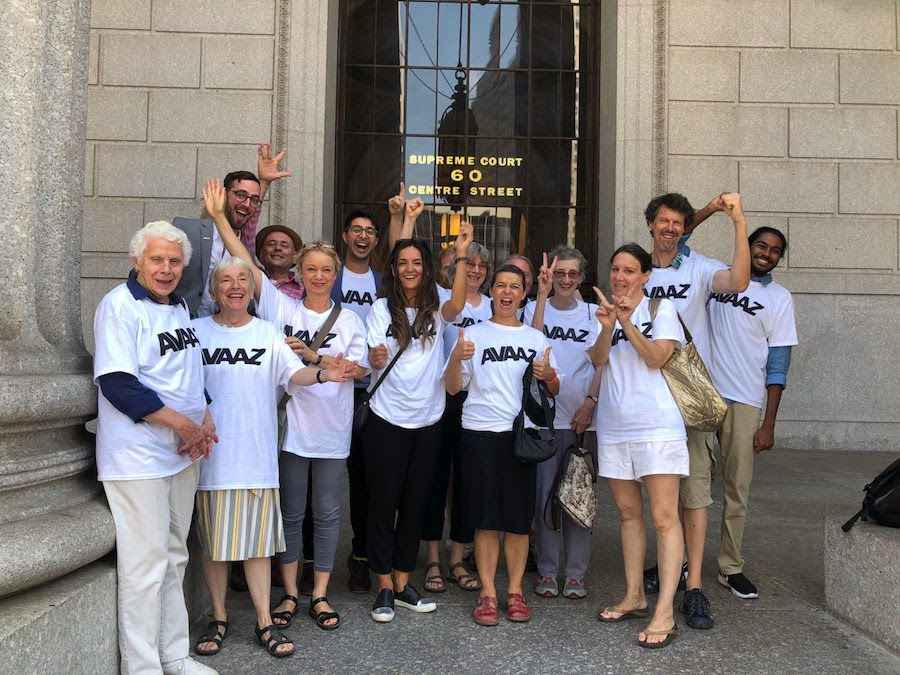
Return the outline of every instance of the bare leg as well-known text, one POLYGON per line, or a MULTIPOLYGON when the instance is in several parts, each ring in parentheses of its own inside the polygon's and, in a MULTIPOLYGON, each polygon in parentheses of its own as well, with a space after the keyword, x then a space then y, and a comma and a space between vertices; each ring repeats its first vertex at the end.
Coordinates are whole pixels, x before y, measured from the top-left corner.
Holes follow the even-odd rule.
POLYGON ((440 567, 440 540, 426 540, 427 557, 428 565, 425 571, 425 576, 424 589, 426 593, 439 593, 445 590, 445 586, 442 573, 440 567), (437 562, 437 567, 432 564, 437 562))
MULTIPOLYGON (((245 574, 250 594, 256 613, 257 628, 263 628, 273 624, 270 609, 271 565, 269 557, 248 559, 244 561, 245 574)), ((284 643, 276 647, 276 651, 282 655, 294 652, 294 643, 284 643)), ((296 570, 296 563, 293 564, 296 570)))
POLYGON ((393 570, 393 587, 396 593, 402 592, 406 587, 409 582, 410 573, 397 570, 393 570))
POLYGON ((707 530, 707 519, 708 507, 694 509, 683 508, 684 530, 684 542, 687 554, 688 570, 687 589, 702 588, 702 566, 707 530))
POLYGON ((522 580, 524 575, 528 552, 529 534, 514 534, 506 532, 504 536, 503 546, 506 565, 509 580, 507 592, 512 593, 522 594, 522 580))
MULTIPOLYGON (((653 615, 647 629, 664 631, 671 628, 674 623, 673 609, 674 599, 680 573, 683 554, 683 536, 678 515, 678 500, 680 476, 663 474, 643 477, 648 494, 653 522, 656 530, 660 588, 659 598, 653 615)), ((663 641, 666 635, 647 636, 642 631, 637 639, 651 643, 663 641)))
MULTIPOLYGON (((312 596, 313 599, 327 596, 327 588, 330 580, 331 572, 314 571, 314 586, 312 596)), ((321 612, 323 611, 330 612, 334 611, 332 606, 327 602, 320 602, 313 606, 314 611, 321 612)), ((335 625, 340 620, 336 618, 332 618, 325 621, 323 625, 330 626, 335 625)))
POLYGON ((640 483, 632 480, 609 479, 609 483, 620 518, 620 531, 626 580, 626 590, 624 596, 614 605, 601 614, 605 617, 615 619, 620 615, 635 609, 643 609, 647 607, 647 601, 644 592, 642 571, 646 549, 646 535, 643 518, 643 506, 640 483))
MULTIPOLYGON (((284 594, 298 597, 299 592, 298 585, 298 575, 299 561, 295 561, 287 564, 281 564, 281 569, 284 587, 284 594)), ((285 600, 275 608, 275 612, 290 611, 296 613, 298 606, 291 600, 285 600)), ((283 625, 284 622, 276 618, 274 622, 276 626, 283 625)))
POLYGON ((386 574, 375 574, 377 586, 379 592, 385 589, 389 589, 393 590, 394 586, 392 577, 391 573, 386 574))
MULTIPOLYGON (((228 562, 214 561, 204 552, 201 559, 202 572, 209 592, 212 608, 211 620, 222 621, 227 621, 227 614, 225 606, 229 575, 228 562)), ((197 645, 202 650, 208 650, 217 648, 214 642, 202 642, 197 645)), ((223 628, 219 627, 219 633, 223 632, 223 628)))
MULTIPOLYGON (((481 597, 489 597, 496 598, 495 578, 500 548, 498 531, 481 530, 477 529, 474 532, 474 546, 476 562, 480 577, 482 581, 481 597)), ((519 583, 521 587, 521 576, 519 583)))

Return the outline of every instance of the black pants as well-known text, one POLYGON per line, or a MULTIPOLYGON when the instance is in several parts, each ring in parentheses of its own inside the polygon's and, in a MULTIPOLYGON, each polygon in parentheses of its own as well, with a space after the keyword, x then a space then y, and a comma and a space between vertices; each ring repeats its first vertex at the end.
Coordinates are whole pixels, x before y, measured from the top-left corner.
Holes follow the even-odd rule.
POLYGON ((420 429, 406 429, 391 424, 371 411, 363 433, 366 477, 368 481, 369 495, 367 537, 369 565, 371 571, 377 574, 387 574, 394 570, 410 573, 415 567, 422 528, 425 507, 432 484, 435 466, 440 446, 440 422, 420 429))
MULTIPOLYGON (((353 534, 352 541, 352 555, 358 558, 367 558, 367 521, 369 494, 366 478, 365 457, 362 440, 362 433, 353 432, 347 464, 349 483, 349 499, 350 521, 353 534)), ((366 390, 360 387, 354 389, 354 410, 358 407, 364 398, 366 390)))
POLYGON ((445 522, 445 507, 448 488, 452 474, 453 495, 450 512, 450 540, 462 543, 472 543, 474 533, 472 529, 462 527, 461 520, 460 477, 459 463, 462 405, 464 395, 448 396, 444 415, 442 419, 441 448, 436 465, 433 484, 426 507, 422 538, 428 542, 442 539, 445 522))

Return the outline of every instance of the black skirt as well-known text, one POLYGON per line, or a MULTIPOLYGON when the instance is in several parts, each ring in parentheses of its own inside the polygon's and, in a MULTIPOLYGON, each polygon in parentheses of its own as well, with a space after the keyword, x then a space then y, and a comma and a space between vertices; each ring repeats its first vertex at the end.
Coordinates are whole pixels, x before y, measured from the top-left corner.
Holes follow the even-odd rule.
POLYGON ((463 526, 483 530, 493 530, 526 535, 531 532, 535 497, 535 465, 521 462, 515 458, 513 448, 513 432, 474 431, 463 429, 460 439, 461 494, 457 496, 461 501, 463 526))

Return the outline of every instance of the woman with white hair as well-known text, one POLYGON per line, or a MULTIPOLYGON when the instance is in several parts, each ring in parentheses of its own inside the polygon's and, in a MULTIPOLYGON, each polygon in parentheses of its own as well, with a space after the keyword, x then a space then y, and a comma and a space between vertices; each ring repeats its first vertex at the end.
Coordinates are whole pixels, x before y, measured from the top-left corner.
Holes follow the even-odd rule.
POLYGON ((339 356, 324 369, 303 366, 275 325, 250 315, 247 308, 254 294, 254 272, 247 262, 237 257, 226 257, 216 266, 210 279, 210 293, 218 308, 217 314, 194 321, 193 327, 203 347, 204 372, 213 415, 219 420, 219 442, 215 455, 202 461, 196 503, 196 523, 203 550, 202 567, 212 603, 212 616, 207 633, 197 643, 194 650, 201 655, 218 654, 229 626, 225 604, 228 581, 228 561, 242 560, 249 589, 256 613, 256 638, 273 656, 284 657, 294 653, 293 643, 276 629, 270 611, 270 559, 275 553, 285 550, 280 507, 277 437, 276 390, 279 385, 294 395, 302 386, 346 381, 356 366, 339 356))
POLYGON ((188 618, 182 584, 188 553, 186 542, 200 469, 195 460, 210 453, 217 436, 205 399, 200 344, 192 328, 186 304, 174 292, 191 255, 191 247, 184 232, 164 221, 147 224, 133 236, 130 247, 133 269, 127 281, 113 288, 99 303, 94 318, 94 382, 99 385, 96 454, 98 477, 104 488, 116 530, 119 643, 123 672, 215 672, 188 657, 188 618))

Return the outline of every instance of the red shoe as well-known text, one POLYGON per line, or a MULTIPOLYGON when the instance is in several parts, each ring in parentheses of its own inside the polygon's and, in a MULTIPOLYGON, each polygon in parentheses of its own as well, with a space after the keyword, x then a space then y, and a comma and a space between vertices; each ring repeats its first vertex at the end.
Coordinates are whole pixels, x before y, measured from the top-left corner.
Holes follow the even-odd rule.
POLYGON ((483 626, 495 626, 499 624, 499 615, 497 607, 497 599, 494 597, 480 597, 473 613, 473 617, 476 624, 483 626))
POLYGON ((514 622, 528 622, 532 617, 532 613, 530 609, 527 605, 522 595, 517 593, 511 593, 507 595, 507 605, 506 616, 507 620, 514 622))

